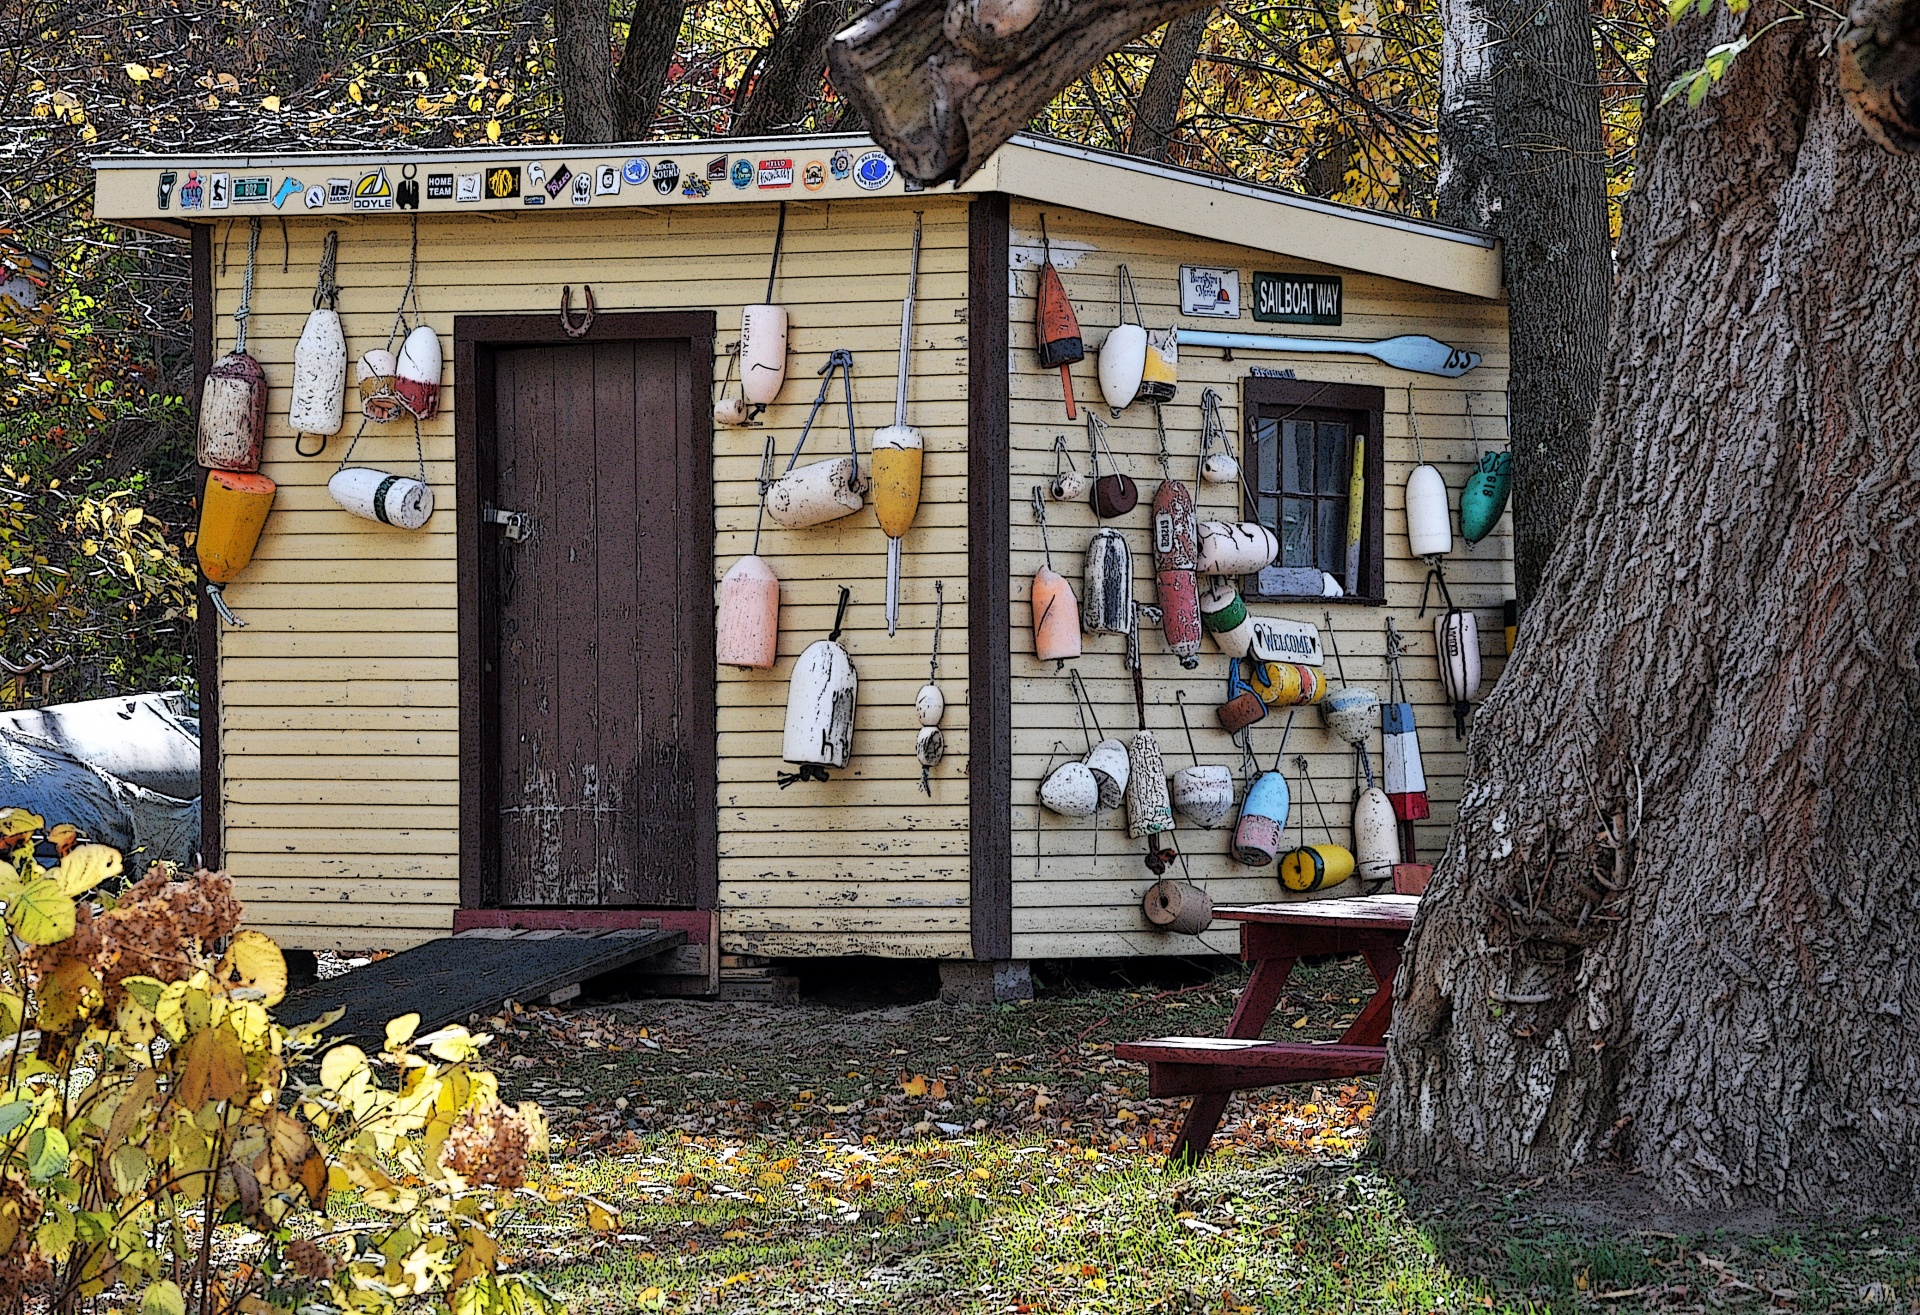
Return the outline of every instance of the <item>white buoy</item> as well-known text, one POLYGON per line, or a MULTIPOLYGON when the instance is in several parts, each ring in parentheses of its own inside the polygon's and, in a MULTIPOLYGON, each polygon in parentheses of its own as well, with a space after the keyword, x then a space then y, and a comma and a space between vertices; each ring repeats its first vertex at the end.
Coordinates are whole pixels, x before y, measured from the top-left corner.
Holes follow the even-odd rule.
POLYGON ((1368 742, 1380 702, 1377 694, 1371 689, 1360 686, 1345 686, 1329 695, 1320 705, 1322 716, 1327 727, 1342 739, 1357 745, 1368 742))
POLYGON ((1118 529, 1102 528, 1091 537, 1084 555, 1084 596, 1081 602, 1081 620, 1083 628, 1090 633, 1129 634, 1132 628, 1134 607, 1131 550, 1118 529))
POLYGON ((771 304, 754 304, 743 308, 740 347, 742 385, 746 400, 757 406, 766 406, 775 400, 785 381, 788 332, 788 314, 785 307, 771 304))
POLYGON ((1199 572, 1204 575, 1223 575, 1232 576, 1253 574, 1272 564, 1279 552, 1279 542, 1273 532, 1257 522, 1201 522, 1199 529, 1199 572))
POLYGON ((407 530, 418 530, 425 526, 435 509, 432 487, 417 478, 395 475, 373 468, 349 467, 339 470, 328 482, 328 493, 343 510, 365 519, 407 530))
POLYGON ((1117 325, 1108 335, 1099 353, 1098 376, 1103 397, 1111 410, 1118 412, 1131 403, 1139 393, 1145 372, 1148 335, 1140 321, 1137 296, 1133 297, 1136 323, 1125 323, 1126 297, 1133 293, 1129 269, 1123 263, 1116 270, 1117 325))
POLYGON ((1093 816, 1101 808, 1101 789, 1092 771, 1084 762, 1070 761, 1056 768, 1041 784, 1039 796, 1042 805, 1056 814, 1077 819, 1093 816))
POLYGON ((857 676, 847 653, 838 641, 851 591, 843 585, 834 627, 829 636, 811 643, 796 661, 791 679, 783 737, 782 758, 804 769, 782 785, 805 779, 826 779, 822 768, 843 768, 851 755, 857 697, 857 676))
POLYGON ((1201 482, 1212 485, 1227 485, 1236 483, 1241 475, 1238 461, 1230 455, 1222 453, 1212 453, 1203 459, 1201 467, 1201 482))
POLYGON ((295 349, 293 377, 288 422, 294 433, 329 437, 339 432, 343 424, 347 361, 347 350, 339 315, 334 309, 325 307, 312 310, 295 349))
POLYGON ((1163 759, 1152 730, 1142 729, 1134 734, 1129 749, 1129 777, 1125 795, 1127 807, 1129 837, 1136 839, 1172 830, 1174 825, 1163 759))
POLYGON ((1435 620, 1436 651, 1439 657, 1441 682, 1448 699, 1458 704, 1472 701, 1480 694, 1481 668, 1477 616, 1473 611, 1460 610, 1444 613, 1435 620))
POLYGON ((1169 790, 1170 801, 1176 812, 1204 830, 1219 827, 1234 810, 1234 783, 1228 767, 1216 764, 1202 764, 1181 769, 1174 774, 1169 790))
POLYGON ((770 485, 764 502, 768 516, 783 527, 791 529, 813 527, 860 511, 865 502, 856 459, 849 456, 814 463, 789 470, 770 485))
POLYGON ((1238 591, 1228 579, 1216 577, 1199 594, 1199 608, 1204 629, 1211 634, 1220 651, 1231 658, 1245 658, 1253 645, 1254 624, 1238 591))
POLYGON ((1099 808, 1103 811, 1117 807, 1125 797, 1130 778, 1130 761, 1127 746, 1118 739, 1103 739, 1090 750, 1085 761, 1098 786, 1099 808))
POLYGON ((943 717, 945 705, 944 695, 937 685, 930 682, 922 687, 917 694, 915 702, 916 715, 920 725, 924 727, 938 725, 943 717))
POLYGON ((1405 494, 1407 532, 1410 552, 1417 557, 1443 556, 1451 551, 1452 537, 1446 485, 1440 471, 1432 465, 1421 464, 1408 475, 1405 494))
POLYGON ((1376 786, 1368 786, 1355 797, 1352 814, 1352 835, 1357 877, 1366 882, 1383 882, 1391 879, 1393 868, 1400 860, 1396 818, 1392 805, 1385 792, 1376 786))
POLYGON ((421 420, 430 419, 436 414, 444 362, 439 341, 434 331, 426 325, 416 325, 404 341, 396 365, 394 391, 409 414, 421 420))
POLYGON ((752 416, 749 405, 744 397, 726 396, 716 403, 714 409, 714 420, 716 424, 728 427, 740 427, 748 425, 752 416))
POLYGON ((382 423, 393 421, 404 413, 404 408, 394 390, 398 362, 394 354, 385 348, 374 348, 363 354, 356 365, 356 388, 361 401, 362 412, 371 422, 382 423))

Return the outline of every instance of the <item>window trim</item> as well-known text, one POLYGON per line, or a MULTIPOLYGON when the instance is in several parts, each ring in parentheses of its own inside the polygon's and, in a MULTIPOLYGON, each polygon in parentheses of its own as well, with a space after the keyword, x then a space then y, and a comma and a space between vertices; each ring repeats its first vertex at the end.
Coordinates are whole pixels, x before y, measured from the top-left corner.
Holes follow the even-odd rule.
MULTIPOLYGON (((1241 434, 1240 457, 1244 474, 1242 515, 1246 520, 1258 520, 1251 473, 1259 468, 1254 458, 1255 422, 1263 409, 1326 410, 1363 415, 1367 439, 1360 591, 1337 599, 1320 598, 1326 604, 1384 605, 1385 601, 1384 460, 1384 388, 1373 386, 1306 380, 1249 376, 1241 380, 1241 434)), ((1263 595, 1256 590, 1257 576, 1241 578, 1241 593, 1250 602, 1298 603, 1316 597, 1305 595, 1263 595)))

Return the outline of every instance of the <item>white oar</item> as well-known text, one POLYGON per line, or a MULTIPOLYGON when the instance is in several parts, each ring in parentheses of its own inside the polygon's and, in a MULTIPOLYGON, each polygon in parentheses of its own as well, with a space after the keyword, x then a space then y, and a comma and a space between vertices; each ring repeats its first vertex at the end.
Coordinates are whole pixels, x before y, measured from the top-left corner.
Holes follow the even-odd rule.
POLYGON ((1360 355, 1369 356, 1395 368, 1451 378, 1458 377, 1478 366, 1483 358, 1479 353, 1453 347, 1426 335, 1405 335, 1378 341, 1357 341, 1187 329, 1181 328, 1181 345, 1216 347, 1234 350, 1360 355))

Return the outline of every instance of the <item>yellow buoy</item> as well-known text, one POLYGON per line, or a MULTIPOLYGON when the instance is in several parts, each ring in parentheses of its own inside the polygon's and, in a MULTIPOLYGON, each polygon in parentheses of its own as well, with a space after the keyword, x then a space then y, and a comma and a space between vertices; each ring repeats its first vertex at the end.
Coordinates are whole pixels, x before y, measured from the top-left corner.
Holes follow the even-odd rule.
POLYGON ((1351 877, 1355 868, 1355 856, 1346 847, 1335 844, 1318 844, 1292 850, 1280 859, 1280 877, 1283 884, 1291 892, 1306 893, 1338 885, 1351 877))
POLYGON ((211 470, 203 494, 201 513, 195 544, 197 557, 208 580, 220 586, 231 582, 249 565, 275 496, 276 486, 270 478, 257 473, 211 470))
POLYGON ((911 251, 907 294, 903 302, 898 359, 896 400, 893 423, 877 431, 872 441, 871 480, 877 521, 889 540, 886 615, 889 636, 896 632, 899 609, 899 587, 902 540, 916 515, 920 499, 924 448, 921 432, 907 424, 906 416, 912 328, 921 242, 921 216, 916 212, 911 251))

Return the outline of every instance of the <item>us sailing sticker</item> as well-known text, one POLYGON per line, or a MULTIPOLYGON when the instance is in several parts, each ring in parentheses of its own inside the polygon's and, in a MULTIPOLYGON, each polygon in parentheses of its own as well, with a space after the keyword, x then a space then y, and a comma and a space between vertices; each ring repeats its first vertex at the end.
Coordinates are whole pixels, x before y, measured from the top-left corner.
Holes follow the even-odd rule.
POLYGON ((878 190, 891 181, 894 175, 893 161, 882 151, 876 149, 867 151, 858 157, 853 166, 854 180, 862 190, 878 190))
POLYGON ((757 186, 761 189, 789 188, 793 182, 793 166, 791 158, 760 159, 757 168, 757 186))
POLYGON ((622 176, 627 184, 637 186, 646 182, 650 173, 650 167, 647 160, 635 158, 627 161, 621 169, 622 176))
POLYGON ((653 170, 653 182, 657 193, 663 196, 672 196, 678 183, 680 172, 678 164, 670 159, 659 163, 653 170))
POLYGON ((326 182, 326 199, 328 204, 347 205, 352 202, 352 180, 345 178, 329 178, 326 182))
POLYGON ((486 184, 487 194, 494 199, 512 199, 521 195, 521 168, 511 166, 499 166, 488 170, 486 174, 486 184))

